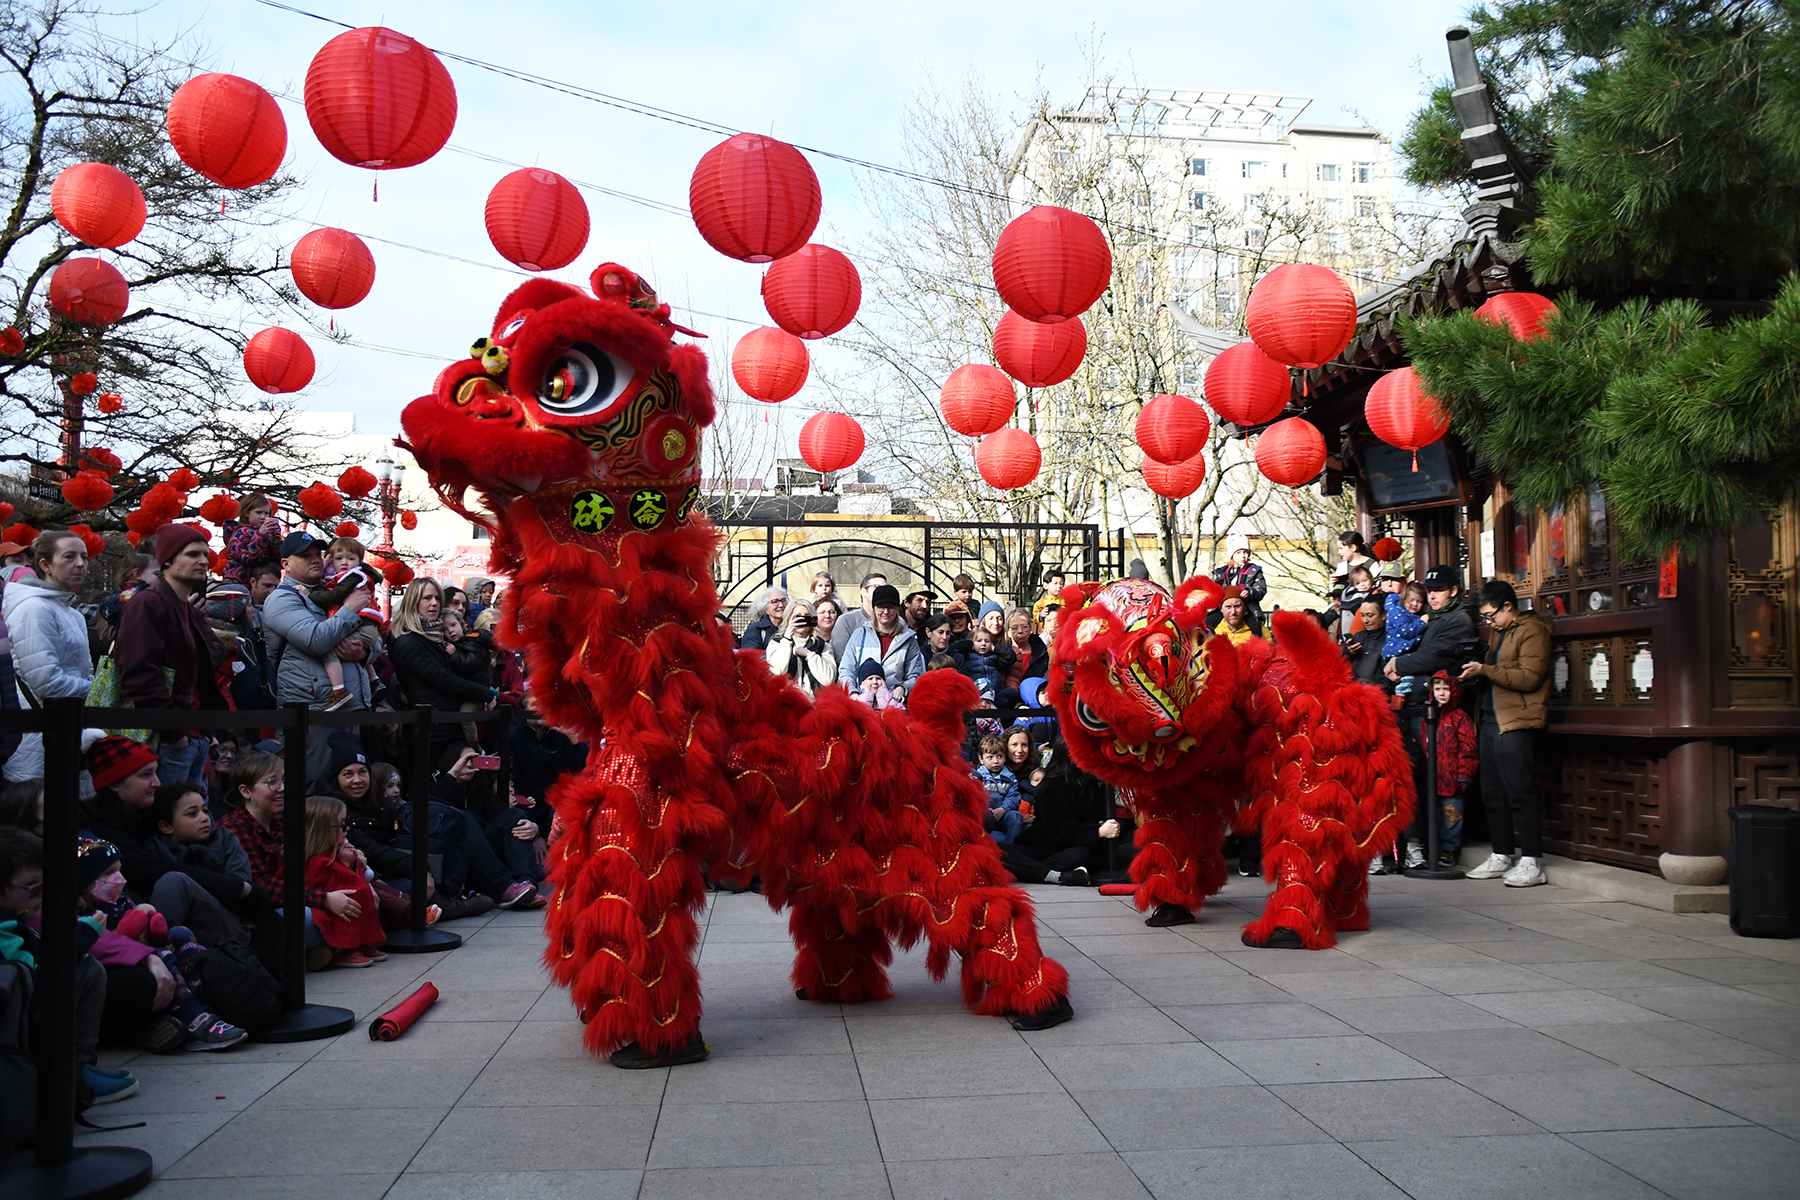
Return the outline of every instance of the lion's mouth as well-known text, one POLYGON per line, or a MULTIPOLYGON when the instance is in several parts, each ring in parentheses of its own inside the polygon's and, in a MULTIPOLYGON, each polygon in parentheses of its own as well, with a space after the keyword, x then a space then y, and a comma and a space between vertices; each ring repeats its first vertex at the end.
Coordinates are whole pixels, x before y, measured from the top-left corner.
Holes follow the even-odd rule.
POLYGON ((1197 740, 1191 736, 1185 735, 1173 743, 1154 743, 1150 742, 1130 744, 1116 737, 1102 748, 1115 760, 1122 762, 1134 762, 1146 771, 1162 769, 1180 755, 1197 746, 1197 740))

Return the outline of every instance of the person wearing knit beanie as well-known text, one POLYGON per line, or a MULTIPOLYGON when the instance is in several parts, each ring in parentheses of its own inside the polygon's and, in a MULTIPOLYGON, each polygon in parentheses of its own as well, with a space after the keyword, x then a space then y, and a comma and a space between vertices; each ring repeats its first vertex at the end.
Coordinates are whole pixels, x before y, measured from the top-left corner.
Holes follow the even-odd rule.
POLYGON ((165 568, 187 546, 196 542, 205 543, 208 539, 207 535, 192 525, 181 523, 169 523, 158 528, 155 537, 155 555, 159 568, 165 568))
POLYGON ((158 764, 157 755, 148 747, 130 738, 115 735, 99 738, 87 752, 86 761, 96 791, 109 789, 148 766, 158 764))

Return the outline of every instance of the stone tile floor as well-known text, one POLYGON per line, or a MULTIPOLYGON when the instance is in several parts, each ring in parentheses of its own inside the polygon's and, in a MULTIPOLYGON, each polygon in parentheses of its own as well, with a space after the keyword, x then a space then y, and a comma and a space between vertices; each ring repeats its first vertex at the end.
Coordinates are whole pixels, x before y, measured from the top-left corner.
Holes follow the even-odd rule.
POLYGON ((352 1008, 364 1024, 336 1040, 189 1057, 107 1056, 140 1074, 142 1095, 95 1112, 105 1124, 144 1119, 141 1131, 83 1134, 84 1142, 143 1145, 156 1159, 155 1197, 366 1198, 881 1197, 1279 1198, 1308 1197, 1792 1197, 1800 1194, 1800 942, 1737 938, 1719 916, 1674 916, 1554 888, 1507 890, 1498 883, 1375 880, 1373 928, 1321 953, 1246 950, 1238 929, 1265 893, 1260 881, 1235 878, 1192 927, 1149 931, 1125 901, 1074 888, 1034 887, 1046 949, 1070 968, 1076 1020, 1033 1035, 961 1011, 954 982, 931 984, 919 952, 896 958, 893 1001, 864 1007, 813 1006, 792 998, 786 925, 757 895, 713 897, 702 920, 709 1061, 671 1071, 622 1072, 585 1055, 571 1007, 539 968, 541 915, 512 913, 459 924, 467 943, 456 951, 309 977, 311 998, 352 1008), (371 1044, 365 1022, 427 979, 444 999, 398 1043, 371 1044))

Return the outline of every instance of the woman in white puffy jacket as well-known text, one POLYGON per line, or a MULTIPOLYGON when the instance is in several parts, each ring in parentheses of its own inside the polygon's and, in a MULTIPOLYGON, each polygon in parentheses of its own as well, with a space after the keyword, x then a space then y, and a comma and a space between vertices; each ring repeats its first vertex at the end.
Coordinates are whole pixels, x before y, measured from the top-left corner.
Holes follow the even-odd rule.
MULTIPOLYGON (((87 547, 79 536, 60 531, 42 534, 31 546, 31 560, 42 577, 15 570, 19 577, 6 583, 0 609, 11 636, 12 655, 19 684, 21 706, 29 708, 50 699, 87 695, 94 675, 86 622, 73 606, 88 568, 87 547)), ((3 774, 8 783, 42 777, 44 767, 41 734, 25 734, 17 750, 6 762, 3 774)))
POLYGON ((815 614, 810 604, 800 599, 791 603, 780 632, 770 638, 764 650, 766 661, 772 674, 785 674, 810 698, 818 688, 835 680, 837 667, 828 642, 817 635, 815 614))

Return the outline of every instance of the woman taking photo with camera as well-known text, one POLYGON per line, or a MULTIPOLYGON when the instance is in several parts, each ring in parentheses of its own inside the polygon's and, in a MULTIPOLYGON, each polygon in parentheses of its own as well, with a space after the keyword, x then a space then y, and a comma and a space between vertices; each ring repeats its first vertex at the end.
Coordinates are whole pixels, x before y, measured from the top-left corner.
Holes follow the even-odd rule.
POLYGON ((836 679, 836 663, 827 641, 820 634, 812 605, 802 599, 790 604, 787 618, 780 631, 769 639, 765 651, 768 666, 772 673, 785 674, 810 698, 818 688, 836 679))

